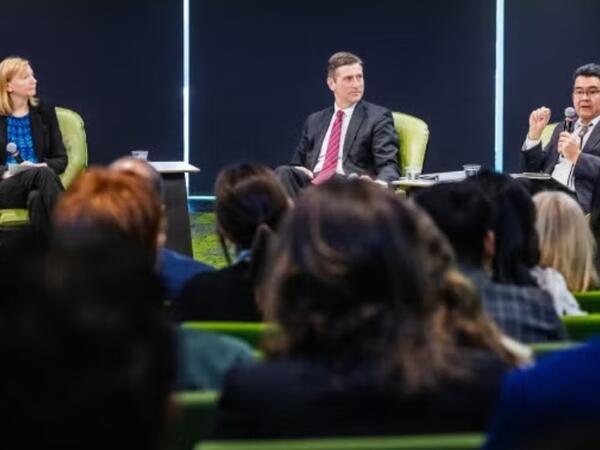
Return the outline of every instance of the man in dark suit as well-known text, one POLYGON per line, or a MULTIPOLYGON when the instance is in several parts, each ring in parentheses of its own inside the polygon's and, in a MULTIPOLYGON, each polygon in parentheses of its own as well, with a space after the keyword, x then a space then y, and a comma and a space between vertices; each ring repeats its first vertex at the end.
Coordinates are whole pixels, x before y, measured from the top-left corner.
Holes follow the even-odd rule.
POLYGON ((289 166, 279 166, 275 171, 291 196, 295 197, 302 188, 310 184, 319 184, 334 176, 347 176, 353 174, 385 184, 399 177, 398 152, 398 139, 395 131, 391 112, 385 108, 363 101, 364 85, 362 60, 358 56, 345 52, 338 52, 329 59, 327 73, 327 85, 334 95, 335 101, 334 106, 310 115, 304 125, 301 138, 289 166))
POLYGON ((590 212, 594 199, 594 191, 600 179, 600 99, 600 65, 591 63, 580 67, 575 71, 572 98, 574 107, 578 117, 574 124, 572 134, 565 130, 565 126, 558 124, 548 144, 542 150, 541 133, 550 120, 551 110, 546 107, 540 107, 530 113, 528 134, 522 149, 525 170, 533 172, 543 171, 573 191, 584 210, 590 212))

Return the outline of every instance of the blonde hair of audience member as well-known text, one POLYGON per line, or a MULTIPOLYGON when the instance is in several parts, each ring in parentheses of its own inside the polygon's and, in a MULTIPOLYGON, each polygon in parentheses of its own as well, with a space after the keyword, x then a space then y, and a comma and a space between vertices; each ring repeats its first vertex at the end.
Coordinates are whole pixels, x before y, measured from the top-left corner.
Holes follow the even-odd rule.
POLYGON ((446 377, 468 378, 473 375, 460 363, 459 348, 478 348, 495 354, 508 365, 514 365, 517 358, 502 345, 499 332, 483 313, 473 286, 453 268, 453 254, 449 245, 421 210, 372 184, 358 180, 347 182, 335 180, 318 187, 306 189, 285 220, 280 233, 280 242, 273 252, 268 278, 260 291, 265 297, 260 299, 267 319, 280 323, 283 333, 279 340, 266 341, 268 354, 321 355, 336 364, 355 358, 368 358, 381 366, 386 381, 395 384, 394 380, 403 379, 401 389, 415 391, 433 386, 446 377))
POLYGON ((544 267, 551 267, 562 273, 570 291, 575 292, 585 291, 598 285, 598 276, 593 261, 596 249, 596 245, 588 223, 580 206, 572 197, 560 192, 540 192, 533 197, 537 212, 536 225, 540 240, 540 265, 544 267))
POLYGON ((157 261, 157 255, 165 240, 163 210, 161 200, 148 181, 135 174, 96 167, 89 169, 74 181, 60 199, 54 213, 54 223, 57 227, 85 225, 114 227, 122 232, 146 251, 153 261, 157 261))
MULTIPOLYGON (((0 115, 9 116, 14 112, 14 106, 10 94, 10 90, 9 83, 16 77, 26 75, 30 67, 29 61, 19 57, 8 57, 0 62, 0 115)), ((33 106, 37 105, 39 101, 36 97, 29 97, 29 104, 33 106)))

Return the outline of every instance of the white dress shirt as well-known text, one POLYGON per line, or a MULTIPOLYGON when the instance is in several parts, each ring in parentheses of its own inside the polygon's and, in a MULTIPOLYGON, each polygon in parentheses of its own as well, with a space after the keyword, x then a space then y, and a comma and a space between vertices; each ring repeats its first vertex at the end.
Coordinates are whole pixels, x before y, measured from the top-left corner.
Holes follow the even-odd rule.
MULTIPOLYGON (((344 175, 343 166, 343 148, 348 127, 350 121, 355 108, 357 104, 350 105, 350 107, 343 109, 344 114, 342 122, 340 138, 340 144, 337 162, 336 173, 344 175)), ((333 124, 335 120, 337 112, 341 109, 336 105, 334 105, 334 113, 332 117, 322 144, 318 159, 313 171, 316 174, 322 170, 333 124)))

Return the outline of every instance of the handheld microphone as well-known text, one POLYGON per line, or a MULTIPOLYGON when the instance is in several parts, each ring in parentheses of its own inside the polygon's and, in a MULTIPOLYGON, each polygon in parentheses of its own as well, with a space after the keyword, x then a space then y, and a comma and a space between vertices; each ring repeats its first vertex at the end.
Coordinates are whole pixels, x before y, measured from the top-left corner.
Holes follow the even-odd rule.
POLYGON ((20 154, 15 143, 11 142, 9 142, 6 147, 6 151, 12 156, 14 157, 15 161, 19 164, 23 163, 23 159, 20 154))
POLYGON ((564 117, 565 115, 564 124, 564 130, 568 132, 568 133, 572 133, 573 132, 576 119, 576 113, 574 108, 572 107, 567 107, 564 111, 564 117))

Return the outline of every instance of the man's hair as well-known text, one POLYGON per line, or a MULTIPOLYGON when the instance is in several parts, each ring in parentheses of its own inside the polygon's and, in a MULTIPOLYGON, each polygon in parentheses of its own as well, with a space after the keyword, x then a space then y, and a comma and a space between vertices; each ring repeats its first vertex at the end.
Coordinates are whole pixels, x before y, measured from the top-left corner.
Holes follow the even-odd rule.
POLYGON ((109 165, 109 169, 133 173, 151 182, 153 188, 164 202, 164 184, 160 174, 148 161, 130 156, 125 156, 114 161, 109 165))
POLYGON ((39 237, 29 236, 20 243, 11 245, 9 265, 5 263, 0 269, 6 277, 0 302, 0 355, 7 363, 0 373, 0 419, 5 427, 3 448, 26 450, 37 448, 41 442, 45 447, 66 450, 82 449, 149 450, 158 448, 166 416, 166 407, 174 373, 174 342, 171 328, 162 305, 162 290, 153 266, 141 250, 116 230, 75 228, 58 232, 51 242, 42 242, 39 237))
POLYGON ((577 68, 573 76, 573 81, 575 81, 577 77, 581 76, 590 77, 596 77, 600 79, 600 65, 595 63, 588 63, 577 68))
POLYGON ((479 267, 482 263, 483 251, 483 243, 486 233, 492 229, 492 208, 489 201, 481 190, 473 183, 441 183, 419 192, 413 197, 415 202, 429 214, 438 227, 446 236, 454 248, 459 261, 475 265, 479 267))
POLYGON ((348 52, 337 52, 330 57, 328 61, 327 70, 327 77, 330 78, 335 79, 335 74, 338 67, 349 65, 357 64, 363 65, 363 61, 358 56, 348 52))

